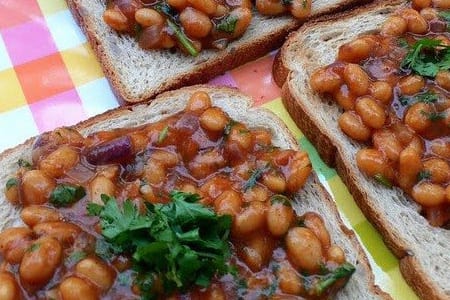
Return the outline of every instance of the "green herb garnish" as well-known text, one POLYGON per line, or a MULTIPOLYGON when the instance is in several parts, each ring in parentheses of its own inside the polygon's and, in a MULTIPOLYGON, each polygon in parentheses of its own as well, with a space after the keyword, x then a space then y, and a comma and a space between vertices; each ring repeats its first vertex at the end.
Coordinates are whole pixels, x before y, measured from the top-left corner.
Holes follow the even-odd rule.
POLYGON ((448 10, 444 10, 446 11, 440 11, 438 14, 440 18, 447 22, 450 22, 450 11, 448 10))
POLYGON ((375 180, 379 183, 388 188, 392 188, 393 184, 392 183, 388 178, 381 174, 376 174, 374 177, 375 180))
POLYGON ((437 101, 438 99, 438 95, 432 91, 426 91, 425 93, 419 94, 414 97, 418 102, 429 103, 433 103, 437 101))
POLYGON ((277 195, 273 195, 270 199, 270 203, 272 204, 279 203, 285 206, 291 207, 292 206, 291 202, 289 198, 285 196, 280 194, 275 194, 277 195))
POLYGON ((85 189, 81 186, 70 185, 66 184, 59 184, 52 192, 50 196, 50 203, 56 207, 67 207, 73 204, 78 201, 86 195, 85 189))
POLYGON ((417 41, 409 50, 407 54, 401 63, 401 68, 405 69, 409 69, 418 74, 424 76, 434 78, 440 70, 446 70, 450 69, 450 47, 442 44, 441 41, 425 38, 417 41))
POLYGON ((167 137, 168 136, 169 128, 168 126, 165 126, 160 133, 158 137, 158 143, 162 143, 167 137))
POLYGON ((87 257, 87 254, 83 251, 73 251, 65 260, 65 265, 70 266, 72 266, 76 264, 83 259, 87 257))
POLYGON ((27 250, 29 252, 33 252, 39 249, 40 247, 40 243, 35 243, 31 245, 27 250))
POLYGON ((245 183, 243 186, 243 190, 246 191, 254 187, 259 179, 261 178, 265 171, 266 172, 269 168, 269 164, 267 163, 264 167, 255 169, 256 170, 251 171, 251 174, 249 178, 245 183))
POLYGON ((32 164, 29 162, 23 159, 19 159, 17 162, 18 166, 21 167, 28 169, 31 169, 32 168, 32 164))
POLYGON ((10 188, 18 186, 18 179, 16 178, 12 178, 8 179, 5 185, 6 186, 6 190, 9 190, 10 188))
POLYGON ((445 112, 429 112, 421 110, 420 113, 424 116, 429 120, 433 122, 434 122, 445 119, 445 112))
POLYGON ((235 30, 236 25, 238 21, 238 17, 233 15, 229 15, 224 18, 220 20, 216 27, 217 30, 220 31, 228 33, 233 33, 235 30))
POLYGON ((282 0, 282 4, 286 6, 288 6, 292 4, 293 0, 282 0))
POLYGON ((321 295, 331 286, 338 280, 344 278, 345 278, 349 279, 351 275, 355 272, 355 268, 352 264, 348 263, 344 263, 344 264, 337 268, 335 270, 328 274, 321 276, 320 280, 313 286, 313 289, 315 293, 315 295, 319 296, 321 295))
POLYGON ((419 172, 417 177, 418 181, 421 181, 426 179, 430 179, 431 177, 431 172, 427 170, 423 170, 419 172))
POLYGON ((217 274, 221 275, 231 272, 228 262, 231 255, 228 240, 231 223, 231 216, 219 216, 212 210, 196 202, 201 198, 194 194, 175 191, 170 194, 171 202, 167 204, 147 204, 147 212, 142 214, 130 200, 126 200, 121 208, 114 198, 103 195, 104 206, 98 205, 88 205, 89 214, 99 216, 103 237, 115 252, 126 252, 132 255, 137 277, 136 281, 144 298, 148 298, 160 296, 153 286, 156 279, 161 283, 164 289, 163 294, 169 294, 175 290, 183 291, 194 285, 205 287, 209 285, 212 277, 217 274))
POLYGON ((409 46, 409 45, 408 41, 404 38, 399 38, 397 41, 398 45, 403 48, 408 48, 409 46))

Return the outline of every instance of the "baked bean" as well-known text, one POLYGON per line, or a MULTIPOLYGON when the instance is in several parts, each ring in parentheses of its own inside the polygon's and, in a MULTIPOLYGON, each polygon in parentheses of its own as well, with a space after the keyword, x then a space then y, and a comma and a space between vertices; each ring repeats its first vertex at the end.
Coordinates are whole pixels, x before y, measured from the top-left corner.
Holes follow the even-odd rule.
POLYGON ((277 202, 272 200, 272 202, 267 212, 267 226, 272 235, 277 236, 283 236, 288 230, 291 224, 294 219, 294 211, 290 204, 290 203, 277 202))
POLYGON ((370 95, 381 102, 382 103, 386 105, 390 104, 393 98, 393 90, 390 84, 386 82, 382 81, 376 81, 371 84, 369 88, 370 95))
POLYGON ((242 256, 243 260, 246 264, 253 272, 257 272, 261 270, 269 261, 272 255, 273 251, 273 240, 262 232, 257 232, 245 238, 245 245, 242 250, 242 256))
POLYGON ((55 181, 51 178, 50 178, 43 172, 39 170, 30 170, 25 173, 22 178, 22 189, 23 203, 24 205, 39 204, 43 204, 47 202, 49 198, 51 193, 56 186, 55 181))
POLYGON ((58 221, 62 219, 62 215, 56 210, 52 208, 44 206, 38 205, 31 205, 24 208, 21 212, 21 217, 24 223, 31 227, 33 227, 38 224, 46 222, 51 222, 58 221))
POLYGON ((426 20, 429 21, 436 19, 439 17, 437 10, 433 8, 429 7, 427 8, 425 8, 420 11, 421 16, 426 20))
POLYGON ((120 9, 106 9, 103 15, 103 19, 105 23, 115 30, 120 31, 128 31, 129 29, 129 25, 127 17, 122 13, 120 9))
POLYGON ((450 141, 440 140, 435 140, 431 142, 431 149, 434 154, 438 156, 446 159, 450 159, 450 141))
POLYGON ((262 228, 265 224, 266 220, 266 207, 264 203, 256 201, 250 203, 250 205, 244 209, 238 214, 236 216, 234 224, 234 231, 239 235, 245 235, 262 228))
POLYGON ((323 259, 323 252, 321 242, 313 232, 309 228, 295 227, 289 230, 285 239, 287 253, 290 260, 294 265, 302 270, 310 273, 314 273, 318 271, 323 259))
POLYGON ((328 259, 338 264, 343 264, 345 261, 345 254, 341 247, 340 247, 336 245, 333 245, 328 249, 327 254, 328 259))
POLYGON ((0 272, 0 299, 5 300, 15 300, 22 299, 20 288, 15 278, 12 273, 6 272, 0 272))
POLYGON ((435 80, 438 85, 448 91, 450 91, 450 71, 444 70, 442 70, 437 73, 435 80))
POLYGON ((12 204, 15 205, 20 204, 20 198, 18 184, 19 186, 19 180, 16 178, 11 178, 12 181, 9 181, 6 183, 5 190, 4 189, 6 199, 12 204))
POLYGON ((220 286, 218 285, 212 284, 207 290, 204 294, 203 292, 201 296, 201 299, 210 300, 226 300, 227 298, 224 292, 220 286))
POLYGON ((222 155, 219 150, 215 149, 214 150, 210 150, 206 152, 200 153, 189 163, 188 167, 191 174, 193 176, 197 179, 202 179, 215 172, 220 168, 226 166, 226 161, 222 155))
POLYGON ((241 124, 237 124, 232 127, 229 135, 228 136, 227 143, 234 143, 238 145, 241 150, 245 150, 248 151, 252 149, 254 144, 253 137, 249 130, 243 125, 241 124))
POLYGON ((312 166, 307 154, 304 152, 297 152, 292 163, 290 165, 290 172, 287 178, 287 184, 286 188, 289 193, 294 193, 298 191, 306 182, 312 170, 312 166))
POLYGON ((450 177, 450 169, 449 165, 445 160, 437 158, 433 158, 426 160, 423 164, 424 170, 429 172, 431 176, 431 181, 434 183, 445 183, 449 181, 450 177))
POLYGON ((217 18, 220 18, 226 16, 229 12, 230 9, 226 6, 222 4, 218 4, 217 7, 216 11, 213 16, 217 18))
POLYGON ((355 110, 359 115, 364 123, 369 127, 377 129, 382 128, 386 120, 386 114, 383 107, 379 104, 372 98, 369 96, 365 96, 367 97, 362 97, 357 100, 355 106, 355 110))
POLYGON ((144 49, 153 49, 168 48, 172 48, 175 44, 175 43, 169 34, 168 28, 160 24, 156 24, 150 26, 143 29, 140 35, 139 42, 139 46, 144 49))
POLYGON ((100 298, 95 289, 84 280, 77 277, 72 276, 67 278, 62 281, 59 287, 59 291, 61 295, 62 300, 81 300, 79 299, 88 300, 96 300, 100 299, 100 298))
POLYGON ((343 45, 339 48, 338 55, 338 60, 350 63, 358 63, 370 56, 373 48, 373 43, 368 39, 363 38, 359 38, 343 45))
POLYGON ((20 265, 19 271, 21 282, 34 286, 44 286, 53 276, 62 259, 62 248, 60 243, 52 237, 46 236, 35 241, 25 253, 20 265))
POLYGON ((446 190, 446 198, 448 203, 450 203, 450 185, 447 186, 445 192, 446 190))
POLYGON ((204 13, 196 9, 188 7, 181 12, 179 16, 180 22, 184 29, 187 35, 194 38, 203 38, 207 36, 211 31, 213 25, 211 21, 208 16, 204 13))
POLYGON ((407 146, 407 148, 410 148, 417 152, 419 156, 422 156, 425 149, 424 143, 421 137, 417 136, 415 136, 410 142, 407 146))
POLYGON ((284 293, 298 295, 303 292, 304 288, 302 281, 299 275, 295 270, 289 263, 286 262, 281 264, 277 272, 279 285, 280 290, 284 293))
POLYGON ((316 236, 320 241, 322 245, 325 249, 329 247, 330 247, 331 241, 330 236, 326 228, 323 220, 317 213, 311 212, 307 212, 307 213, 303 215, 303 221, 306 227, 310 229, 316 236))
POLYGON ((25 227, 15 227, 11 228, 8 228, 0 232, 0 252, 5 260, 11 264, 15 264, 20 263, 26 251, 29 247, 33 239, 33 232, 29 229, 25 227))
POLYGON ((217 176, 213 177, 207 181, 200 187, 200 191, 205 195, 214 199, 215 199, 220 195, 226 191, 231 189, 231 182, 227 179, 223 177, 217 176))
POLYGON ((342 78, 330 68, 324 67, 314 71, 310 78, 310 83, 311 87, 315 92, 322 93, 332 93, 336 91, 340 88, 343 83, 342 78))
POLYGON ((281 1, 265 0, 256 0, 255 3, 256 9, 257 7, 258 12, 264 15, 278 15, 282 14, 286 12, 287 8, 281 1))
POLYGON ((423 166, 422 164, 421 157, 414 149, 407 147, 400 153, 399 160, 399 173, 398 180, 399 186, 408 191, 417 181, 417 177, 423 166))
POLYGON ((392 131, 399 142, 404 145, 409 144, 414 137, 415 136, 414 131, 413 131, 407 126, 402 122, 397 122, 393 124, 392 123, 389 129, 392 131))
POLYGON ((150 8, 141 8, 136 11, 135 15, 135 19, 137 23, 144 27, 148 27, 154 25, 163 25, 165 22, 165 18, 155 10, 150 8))
POLYGON ((439 185, 433 183, 425 182, 421 182, 414 186, 412 190, 412 196, 415 201, 424 206, 430 207, 440 205, 446 201, 446 192, 445 188, 439 185))
POLYGON ((291 13, 294 17, 298 19, 303 20, 309 17, 311 13, 312 0, 293 0, 289 8, 291 13))
POLYGON ((376 148, 380 151, 385 154, 388 159, 395 162, 398 160, 400 153, 403 149, 403 147, 399 140, 393 132, 388 129, 382 129, 377 131, 373 134, 372 139, 375 148, 376 148))
POLYGON ((177 154, 173 152, 162 150, 156 150, 151 154, 150 159, 153 161, 157 161, 161 163, 164 167, 169 168, 175 167, 179 162, 179 158, 177 154))
POLYGON ((113 269, 107 265, 102 261, 98 259, 92 258, 86 258, 77 263, 75 267, 76 274, 84 278, 86 278, 98 287, 104 292, 108 291, 114 283, 115 277, 115 273, 113 269))
POLYGON ((246 31, 251 22, 252 18, 252 14, 251 9, 242 7, 239 7, 234 9, 229 13, 230 18, 236 18, 237 20, 236 24, 235 25, 233 33, 231 34, 232 38, 237 38, 243 35, 246 31))
POLYGON ((79 153, 74 149, 67 145, 63 145, 51 153, 45 158, 40 161, 39 165, 39 169, 45 173, 50 177, 57 178, 62 176, 71 169, 78 163, 79 159, 79 153))
POLYGON ((186 108, 187 111, 192 111, 205 110, 211 107, 212 105, 211 99, 209 96, 209 94, 203 91, 197 91, 192 94, 189 99, 186 108))
POLYGON ((167 0, 167 3, 172 7, 179 11, 181 11, 189 5, 187 4, 189 4, 187 0, 167 0))
POLYGON ((355 105, 356 97, 349 91, 348 86, 344 84, 333 94, 333 97, 338 104, 345 110, 353 110, 355 105))
POLYGON ((386 22, 382 25, 381 32, 382 35, 393 36, 397 37, 402 35, 407 31, 408 27, 408 23, 405 19, 400 16, 398 16, 394 15, 394 16, 389 17, 386 22))
POLYGON ((449 9, 450 7, 450 1, 448 0, 432 0, 433 6, 437 8, 445 9, 449 9))
MULTIPOLYGON (((102 205, 104 204, 101 198, 101 195, 104 194, 110 196, 114 196, 116 187, 112 180, 111 180, 104 176, 96 176, 89 184, 89 190, 90 198, 92 202, 97 204, 102 205)), ((153 182, 149 181, 147 182, 151 183, 153 182)))
POLYGON ((217 2, 214 0, 187 0, 188 4, 189 4, 196 9, 208 15, 212 15, 216 12, 217 8, 217 2))
POLYGON ((339 118, 338 123, 342 131, 350 137, 358 141, 367 141, 370 137, 371 133, 371 129, 366 125, 362 121, 359 115, 352 111, 345 111, 339 118))
POLYGON ((47 222, 38 224, 33 227, 33 231, 39 236, 50 236, 54 238, 64 245, 73 244, 77 236, 83 231, 76 225, 71 223, 60 221, 54 222, 47 222))
POLYGON ((431 6, 432 0, 412 0, 412 4, 413 8, 419 11, 424 8, 427 8, 431 6))
POLYGON ((400 11, 400 15, 407 21, 407 30, 410 32, 417 34, 423 34, 427 32, 428 30, 428 24, 426 20, 419 14, 419 12, 413 9, 402 9, 404 10, 400 11))
POLYGON ((233 190, 227 190, 222 193, 214 202, 215 207, 215 211, 220 215, 227 215, 236 216, 240 212, 242 204, 242 200, 240 194, 237 192, 233 190))
POLYGON ((254 202, 252 201, 265 202, 269 198, 269 194, 268 191, 265 187, 258 185, 255 186, 245 191, 243 195, 243 198, 245 202, 254 202))
POLYGON ((263 129, 256 129, 252 130, 252 135, 253 133, 255 143, 262 146, 267 146, 271 144, 272 138, 272 133, 267 130, 263 129))
POLYGON ((286 189, 286 185, 287 187, 286 181, 282 174, 266 173, 262 176, 262 183, 269 188, 272 192, 277 193, 283 193, 286 189))
POLYGON ((431 126, 432 122, 428 116, 432 111, 432 106, 429 104, 419 102, 412 105, 407 111, 404 120, 406 125, 407 125, 412 129, 417 132, 423 132, 431 126))
POLYGON ((205 110, 200 117, 200 124, 204 129, 215 132, 223 131, 226 125, 228 124, 229 120, 228 116, 219 108, 212 107, 205 110))
POLYGON ((401 92, 404 95, 413 95, 419 92, 423 89, 425 85, 425 81, 423 77, 419 75, 410 75, 401 79, 398 84, 401 92))
POLYGON ((355 96, 359 96, 366 95, 369 89, 369 77, 365 71, 357 64, 348 64, 344 69, 343 78, 345 82, 348 86, 350 90, 355 96))
MULTIPOLYGON (((151 186, 147 184, 142 184, 144 185, 140 186, 139 191, 143 199, 151 203, 155 203, 157 202, 157 198, 151 186)), ((187 191, 182 188, 181 190, 186 192, 190 192, 188 191, 187 191)))
POLYGON ((392 167, 388 163, 384 155, 380 151, 373 149, 362 149, 357 152, 356 158, 356 162, 360 170, 365 173, 369 176, 372 177, 379 174, 382 175, 388 179, 392 179, 394 176, 392 167))

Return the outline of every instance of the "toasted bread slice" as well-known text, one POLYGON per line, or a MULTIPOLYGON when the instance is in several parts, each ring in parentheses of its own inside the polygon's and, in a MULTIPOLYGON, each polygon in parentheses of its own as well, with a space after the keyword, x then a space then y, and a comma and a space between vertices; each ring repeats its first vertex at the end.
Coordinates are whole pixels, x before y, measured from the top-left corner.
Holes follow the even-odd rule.
MULTIPOLYGON (((139 102, 147 100, 162 92, 187 85, 206 82, 210 79, 226 71, 259 57, 280 46, 289 32, 299 27, 301 23, 290 17, 265 17, 255 13, 249 28, 243 37, 232 43, 223 51, 208 50, 204 51, 196 58, 185 55, 179 51, 172 53, 166 50, 156 50, 150 51, 141 49, 133 37, 119 34, 107 26, 102 19, 106 0, 67 0, 68 5, 76 19, 86 34, 103 68, 104 73, 110 81, 116 94, 119 98, 128 102, 139 102)), ((317 0, 312 3, 312 17, 343 10, 352 6, 368 2, 371 0, 317 0)))
MULTIPOLYGON (((251 99, 235 90, 227 88, 215 88, 204 86, 194 86, 162 94, 148 105, 140 105, 112 110, 83 122, 73 127, 85 135, 101 130, 142 125, 149 122, 155 122, 181 111, 185 106, 191 94, 196 91, 201 90, 208 92, 212 99, 214 105, 220 107, 234 119, 243 122, 251 127, 268 128, 273 132, 273 143, 283 148, 299 149, 296 141, 282 121, 269 111, 262 108, 251 108, 251 99)), ((363 250, 354 233, 343 225, 336 207, 333 201, 314 175, 309 180, 303 189, 296 194, 295 207, 299 212, 314 211, 320 214, 323 218, 334 242, 344 250, 348 261, 356 266, 356 272, 343 290, 339 292, 337 299, 391 299, 389 295, 380 290, 374 283, 373 275, 363 250)), ((16 163, 19 158, 31 159, 32 144, 36 138, 32 138, 20 145, 1 154, 0 159, 0 167, 3 171, 0 176, 0 185, 4 186, 9 176, 18 168, 16 163)), ((18 209, 10 205, 5 198, 4 193, 0 193, 0 230, 12 226, 21 224, 18 209)))
POLYGON ((342 111, 335 102, 312 91, 309 82, 310 75, 316 68, 330 64, 335 61, 339 46, 354 39, 359 35, 376 31, 392 12, 399 8, 402 4, 385 1, 366 6, 328 20, 306 24, 303 28, 291 35, 279 53, 273 68, 273 74, 276 81, 282 88, 284 104, 299 127, 316 147, 323 160, 328 164, 335 167, 346 184, 363 212, 381 233, 386 243, 400 260, 400 268, 407 281, 422 299, 450 299, 450 271, 446 266, 450 265, 450 231, 430 226, 427 220, 419 214, 419 207, 398 188, 391 189, 384 187, 358 170, 355 159, 356 152, 364 146, 348 137, 339 129, 337 121, 342 111))

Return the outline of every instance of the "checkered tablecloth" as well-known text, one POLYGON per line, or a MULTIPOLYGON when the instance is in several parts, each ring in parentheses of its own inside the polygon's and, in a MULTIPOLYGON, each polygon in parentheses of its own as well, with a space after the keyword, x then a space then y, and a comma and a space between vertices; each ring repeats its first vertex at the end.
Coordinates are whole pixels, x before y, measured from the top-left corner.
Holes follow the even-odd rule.
MULTIPOLYGON (((76 24, 63 0, 0 0, 0 152, 21 143, 30 137, 63 125, 71 125, 119 105, 84 35, 76 24)), ((311 145, 297 128, 281 103, 279 88, 274 84, 271 74, 272 54, 231 71, 211 81, 212 84, 232 86, 253 97, 255 104, 265 106, 280 116, 296 136, 301 146, 309 152, 313 165, 321 180, 333 195, 344 221, 355 230, 367 251, 379 285, 396 299, 413 299, 417 298, 403 279, 399 271, 397 260, 386 247, 378 234, 362 214, 336 172, 324 165, 311 145)))

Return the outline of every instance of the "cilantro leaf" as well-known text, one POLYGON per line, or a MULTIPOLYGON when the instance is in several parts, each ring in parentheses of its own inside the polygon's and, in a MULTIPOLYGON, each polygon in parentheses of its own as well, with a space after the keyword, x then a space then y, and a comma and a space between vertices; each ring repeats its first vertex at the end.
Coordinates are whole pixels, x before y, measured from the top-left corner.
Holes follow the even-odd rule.
POLYGON ((6 189, 7 190, 8 190, 13 187, 17 186, 18 184, 19 183, 17 178, 11 178, 9 179, 8 179, 5 185, 6 189))
POLYGON ((417 176, 418 181, 424 180, 426 179, 430 179, 431 177, 431 172, 427 170, 423 170, 419 172, 417 176))
POLYGON ((220 20, 220 22, 216 25, 216 29, 219 31, 225 32, 228 33, 233 33, 235 30, 236 25, 238 21, 238 17, 234 15, 229 15, 224 18, 220 20))
POLYGON ((448 10, 444 10, 446 11, 440 11, 438 14, 440 18, 447 22, 450 22, 450 11, 448 10))
POLYGON ((269 163, 267 163, 264 167, 260 168, 258 168, 252 171, 251 174, 250 178, 246 181, 243 187, 243 190, 246 191, 254 187, 259 179, 261 178, 265 171, 266 172, 269 168, 269 163))
POLYGON ((418 40, 409 49, 407 54, 401 63, 401 68, 414 71, 413 72, 426 77, 434 78, 440 70, 446 70, 450 69, 450 47, 444 45, 438 40, 425 38, 418 40))
POLYGON ((379 183, 388 188, 392 188, 393 184, 392 183, 388 178, 381 174, 376 174, 375 176, 374 174, 374 179, 379 183))
POLYGON ((231 255, 228 240, 231 224, 231 216, 217 216, 213 210, 198 203, 200 197, 195 194, 174 191, 169 194, 172 201, 166 204, 155 204, 147 203, 147 209, 146 213, 140 213, 137 208, 130 200, 126 200, 121 207, 114 198, 102 195, 105 205, 88 205, 89 214, 99 216, 102 229, 102 234, 105 240, 97 246, 96 252, 108 253, 124 251, 132 255, 133 261, 133 267, 137 274, 136 283, 139 287, 144 299, 161 296, 161 292, 153 286, 155 282, 161 283, 164 295, 169 294, 177 289, 183 291, 194 285, 206 287, 210 284, 211 278, 217 274, 222 275, 231 271, 228 261, 231 255))
POLYGON ((163 142, 167 137, 168 136, 169 128, 168 126, 165 126, 160 133, 158 137, 158 142, 159 144, 163 142))
POLYGON ((73 266, 83 259, 87 257, 87 254, 83 251, 73 251, 65 260, 65 265, 70 267, 73 266))
POLYGON ((31 169, 32 168, 32 164, 24 159, 22 159, 22 158, 18 160, 17 163, 19 167, 22 167, 27 169, 31 169))
POLYGON ((317 281, 313 287, 314 293, 318 296, 322 295, 324 292, 338 280, 344 278, 349 279, 351 275, 355 272, 355 268, 352 264, 348 263, 344 263, 344 264, 340 266, 336 269, 328 274, 322 276, 321 275, 319 280, 317 281))
POLYGON ((86 194, 85 189, 81 186, 77 186, 65 184, 59 184, 52 192, 50 196, 50 203, 57 207, 67 207, 78 201, 83 198, 86 194))
POLYGON ((419 112, 429 120, 433 122, 436 122, 445 119, 445 112, 431 112, 423 111, 423 110, 419 112))

